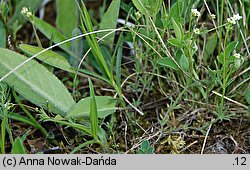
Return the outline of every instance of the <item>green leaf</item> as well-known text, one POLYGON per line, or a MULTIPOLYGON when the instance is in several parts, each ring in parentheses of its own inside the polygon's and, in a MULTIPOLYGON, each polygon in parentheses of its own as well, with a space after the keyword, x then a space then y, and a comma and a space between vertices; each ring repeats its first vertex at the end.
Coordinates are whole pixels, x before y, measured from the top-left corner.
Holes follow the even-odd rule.
POLYGON ((150 144, 148 140, 144 140, 141 144, 140 148, 139 149, 139 154, 153 154, 154 153, 154 149, 151 145, 150 147, 150 144))
POLYGON ((137 9, 138 10, 140 10, 138 11, 145 15, 146 13, 145 6, 144 8, 145 0, 140 0, 141 2, 140 4, 139 0, 132 0, 132 1, 134 5, 137 9))
POLYGON ((26 154, 27 153, 26 150, 25 145, 24 147, 23 142, 21 138, 19 137, 17 137, 14 142, 12 148, 11 153, 14 154, 26 154))
MULTIPOLYGON (((113 0, 110 5, 108 9, 105 13, 100 24, 100 30, 109 29, 115 29, 117 24, 117 21, 120 9, 120 1, 122 0, 113 0)), ((116 33, 113 33, 108 36, 104 38, 104 42, 105 40, 109 45, 113 45, 115 34, 116 33)), ((98 33, 97 35, 100 37, 106 36, 107 32, 102 32, 104 33, 98 33)))
MULTIPOLYGON (((52 39, 51 41, 56 44, 61 42, 67 39, 66 36, 65 36, 58 30, 56 28, 42 20, 34 16, 33 18, 33 22, 36 27, 49 39, 53 38, 52 39)), ((80 61, 80 58, 75 54, 74 54, 70 48, 71 46, 70 41, 59 46, 62 49, 73 57, 76 59, 74 60, 80 61)))
POLYGON ((182 68, 186 71, 190 70, 189 69, 189 62, 186 56, 185 55, 181 55, 181 57, 179 63, 182 68))
POLYGON ((180 43, 182 42, 184 34, 184 32, 181 25, 178 20, 176 20, 173 18, 172 17, 172 22, 176 38, 177 38, 180 43))
MULTIPOLYGON (((111 74, 109 70, 108 66, 104 57, 102 54, 101 48, 100 47, 98 43, 95 35, 94 34, 90 34, 92 35, 86 36, 86 38, 88 43, 92 50, 91 51, 102 73, 106 78, 111 79, 111 74)), ((83 9, 81 12, 81 26, 82 30, 85 34, 87 32, 91 32, 93 31, 93 27, 90 16, 89 17, 88 11, 85 5, 83 3, 83 9)))
POLYGON ((229 43, 227 47, 226 48, 225 52, 226 56, 226 58, 230 57, 230 55, 236 47, 238 43, 239 42, 234 41, 230 43, 229 43))
MULTIPOLYGON (((95 96, 96 101, 97 105, 97 110, 99 119, 100 118, 104 118, 109 115, 115 112, 116 108, 116 102, 112 97, 108 96, 95 96)), ((66 117, 68 118, 72 117, 74 118, 78 118, 89 116, 90 110, 91 97, 87 97, 79 101, 71 110, 67 115, 66 117)))
POLYGON ((182 43, 176 38, 171 38, 173 39, 168 39, 168 42, 172 45, 176 47, 181 48, 182 47, 182 43))
POLYGON ((24 154, 28 153, 26 151, 26 149, 23 143, 27 136, 30 132, 30 130, 29 130, 21 137, 17 137, 14 142, 12 146, 12 148, 11 153, 14 154, 24 154))
POLYGON ((132 0, 132 1, 134 5, 137 9, 138 10, 143 14, 146 15, 146 9, 150 15, 155 16, 156 16, 156 15, 159 11, 162 5, 163 0, 156 0, 158 1, 152 0, 132 0))
POLYGON ((217 35, 215 32, 208 40, 205 47, 204 55, 203 59, 205 63, 207 63, 207 59, 214 53, 214 51, 217 46, 217 35))
MULTIPOLYGON (((33 60, 31 60, 18 69, 13 73, 3 80, 10 86, 13 86, 16 91, 25 98, 31 102, 45 109, 47 109, 54 113, 59 114, 63 117, 75 104, 75 103, 72 97, 64 85, 50 72, 44 67, 40 64, 33 60)), ((5 49, 0 48, 0 77, 5 75, 19 65, 28 59, 28 58, 12 51, 5 49)))
POLYGON ((94 90, 92 82, 90 79, 88 79, 89 83, 90 92, 90 96, 91 100, 90 101, 90 116, 91 128, 92 134, 94 138, 94 139, 98 139, 98 127, 99 129, 98 123, 98 119, 97 106, 94 90))
POLYGON ((218 60, 220 64, 224 64, 223 63, 224 54, 222 53, 221 53, 217 56, 217 60, 218 60))
POLYGON ((0 36, 1 34, 0 41, 0 47, 5 48, 6 46, 6 30, 2 21, 0 19, 0 36))
POLYGON ((72 37, 73 30, 78 27, 79 14, 77 4, 73 1, 73 2, 69 0, 56 0, 56 7, 57 15, 56 22, 57 28, 63 32, 66 37, 72 37))
MULTIPOLYGON (((54 52, 49 50, 43 53, 36 57, 36 58, 45 63, 54 67, 67 71, 72 71, 71 66, 68 62, 67 59, 57 53, 54 52)), ((20 44, 19 47, 23 52, 30 56, 32 56, 44 50, 43 48, 38 47, 25 44, 20 44)))
POLYGON ((184 10, 183 9, 184 5, 182 0, 178 0, 171 8, 169 13, 167 21, 169 24, 170 26, 171 22, 171 18, 175 18, 177 20, 181 23, 184 24, 184 21, 182 17, 182 14, 184 10))
POLYGON ((26 23, 27 21, 25 17, 21 14, 21 10, 23 7, 27 7, 28 9, 34 13, 38 10, 41 5, 43 1, 44 0, 21 0, 17 5, 15 8, 15 11, 13 16, 8 20, 7 25, 9 29, 10 27, 10 30, 13 26, 13 24, 17 23, 19 26, 16 31, 20 29, 22 25, 26 23))
POLYGON ((159 59, 157 63, 162 66, 167 67, 174 70, 179 70, 178 66, 176 64, 171 58, 165 57, 166 58, 159 59))
MULTIPOLYGON (((33 17, 35 27, 36 26, 49 40, 52 36, 53 37, 52 41, 55 43, 58 43, 63 41, 66 40, 66 36, 65 36, 61 33, 56 28, 44 21, 39 18, 35 17, 33 17)), ((65 43, 60 46, 58 46, 67 52, 70 51, 70 45, 69 43, 65 43)))
POLYGON ((245 93, 245 97, 249 105, 250 103, 250 88, 248 88, 245 93))

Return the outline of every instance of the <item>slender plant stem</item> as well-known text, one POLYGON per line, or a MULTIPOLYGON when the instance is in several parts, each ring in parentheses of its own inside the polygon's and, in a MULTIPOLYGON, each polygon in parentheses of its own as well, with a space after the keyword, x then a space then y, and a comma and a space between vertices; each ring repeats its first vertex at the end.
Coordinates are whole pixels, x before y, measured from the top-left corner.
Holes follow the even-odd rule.
POLYGON ((223 112, 224 100, 226 88, 227 81, 226 76, 227 65, 226 61, 227 63, 226 58, 226 45, 228 34, 229 31, 227 29, 226 31, 224 43, 224 48, 225 50, 223 56, 223 67, 222 65, 223 71, 223 75, 222 79, 223 77, 222 92, 221 105, 219 115, 220 119, 222 119, 224 115, 223 112))
POLYGON ((40 130, 44 137, 47 137, 48 135, 47 131, 40 125, 32 115, 22 104, 18 98, 16 93, 13 89, 13 95, 15 99, 21 108, 30 119, 34 124, 36 129, 40 130))

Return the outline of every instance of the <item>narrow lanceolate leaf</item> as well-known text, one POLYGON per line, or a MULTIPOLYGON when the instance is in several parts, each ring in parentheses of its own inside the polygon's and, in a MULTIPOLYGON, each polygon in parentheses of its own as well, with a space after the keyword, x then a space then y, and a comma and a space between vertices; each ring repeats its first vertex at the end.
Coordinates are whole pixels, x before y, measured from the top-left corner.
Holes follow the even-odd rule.
POLYGON ((89 81, 90 95, 91 99, 90 106, 90 118, 91 126, 92 134, 94 138, 94 139, 98 139, 98 127, 99 129, 98 123, 98 119, 97 106, 94 90, 93 85, 90 79, 87 81, 89 81))
MULTIPOLYGON (((39 30, 40 31, 49 39, 54 43, 56 44, 61 42, 67 39, 61 32, 51 25, 36 17, 33 17, 34 24, 39 30)), ((65 43, 59 46, 62 49, 73 57, 78 61, 80 61, 80 58, 74 54, 70 48, 70 41, 69 43, 65 43)))
MULTIPOLYGON (((95 96, 96 101, 97 105, 97 109, 98 117, 100 118, 104 118, 109 115, 115 112, 116 108, 116 102, 112 97, 108 96, 95 96)), ((67 115, 66 117, 71 118, 69 117, 76 118, 89 117, 90 109, 91 97, 87 97, 78 102, 71 110, 67 115)))
POLYGON ((59 30, 61 30, 64 34, 65 36, 69 38, 72 37, 73 30, 78 27, 79 14, 77 5, 74 0, 56 0, 56 7, 57 13, 56 24, 59 30), (69 10, 71 11, 68 11, 69 10))
MULTIPOLYGON (((13 87, 18 93, 31 102, 45 109, 49 110, 54 113, 59 114, 64 117, 68 111, 76 104, 66 88, 55 76, 44 67, 40 64, 35 61, 31 60, 15 71, 10 75, 3 80, 8 83, 8 85, 13 87)), ((12 51, 6 49, 0 48, 0 78, 22 63, 28 59, 28 58, 12 51)))
POLYGON ((186 56, 185 55, 181 55, 181 57, 179 63, 182 68, 186 71, 190 70, 189 69, 189 62, 186 56))
POLYGON ((24 142, 26 138, 30 132, 32 130, 28 130, 22 137, 17 137, 12 145, 12 148, 11 153, 14 154, 24 154, 28 153, 26 151, 26 149, 23 142, 24 142))
POLYGON ((0 47, 1 47, 5 48, 6 46, 6 30, 2 21, 0 19, 0 36, 1 34, 0 39, 0 47))
POLYGON ((183 38, 183 34, 184 35, 181 25, 178 20, 176 20, 173 18, 172 17, 172 22, 175 34, 176 37, 181 44, 183 38))
POLYGON ((143 14, 146 14, 146 10, 144 4, 145 6, 146 1, 140 0, 141 1, 137 0, 132 0, 132 1, 134 5, 137 9, 138 10, 143 14))
MULTIPOLYGON (((55 43, 58 43, 63 41, 66 40, 66 36, 64 36, 61 32, 51 25, 40 19, 36 17, 33 17, 34 23, 34 24, 39 30, 40 31, 49 39, 51 39, 53 37, 52 41, 55 43)), ((69 51, 70 53, 70 44, 68 43, 66 43, 59 46, 59 47, 66 51, 67 52, 69 51)))
POLYGON ((17 137, 14 142, 12 148, 11 153, 14 154, 26 154, 27 153, 26 150, 25 145, 24 147, 23 140, 19 137, 17 137))
MULTIPOLYGON (((72 71, 71 66, 67 60, 67 59, 57 53, 49 50, 47 51, 36 57, 36 58, 45 63, 54 67, 67 71, 72 71)), ((23 52, 30 56, 32 56, 44 50, 43 48, 38 47, 25 44, 20 44, 19 47, 23 52)))
MULTIPOLYGON (((100 24, 100 30, 107 29, 115 29, 117 24, 117 21, 120 9, 120 0, 113 0, 108 9, 105 13, 100 24)), ((114 40, 115 34, 116 33, 113 33, 108 36, 104 38, 104 42, 105 40, 108 44, 112 45, 114 40)), ((99 33, 98 36, 101 37, 106 36, 104 35, 108 33, 99 33)))
POLYGON ((239 42, 234 41, 230 43, 229 43, 226 48, 225 53, 225 54, 227 58, 231 56, 230 55, 236 47, 238 43, 239 42))

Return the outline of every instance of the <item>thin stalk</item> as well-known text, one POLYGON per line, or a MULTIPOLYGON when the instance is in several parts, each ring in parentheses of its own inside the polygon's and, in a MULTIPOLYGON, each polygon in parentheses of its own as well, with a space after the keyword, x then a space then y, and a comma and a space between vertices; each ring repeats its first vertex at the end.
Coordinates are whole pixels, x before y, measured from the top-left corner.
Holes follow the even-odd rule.
MULTIPOLYGON (((219 26, 220 24, 221 26, 223 22, 223 18, 224 14, 223 16, 224 10, 224 0, 221 0, 220 16, 219 26)), ((220 28, 219 31, 219 44, 221 44, 222 40, 222 30, 224 29, 220 28)), ((221 47, 219 45, 219 53, 221 51, 221 47)))
POLYGON ((34 124, 36 129, 37 128, 42 133, 44 137, 47 137, 48 135, 47 131, 40 125, 32 115, 22 104, 18 98, 16 93, 13 89, 13 95, 18 104, 25 113, 30 119, 34 124))
MULTIPOLYGON (((222 79, 223 77, 222 92, 221 105, 219 115, 220 120, 222 117, 223 119, 223 114, 224 116, 223 112, 224 100, 226 88, 227 81, 226 76, 226 72, 227 68, 226 63, 226 50, 224 51, 223 60, 223 75, 222 79)), ((226 31, 224 43, 224 49, 226 49, 226 44, 229 31, 227 29, 226 31)))

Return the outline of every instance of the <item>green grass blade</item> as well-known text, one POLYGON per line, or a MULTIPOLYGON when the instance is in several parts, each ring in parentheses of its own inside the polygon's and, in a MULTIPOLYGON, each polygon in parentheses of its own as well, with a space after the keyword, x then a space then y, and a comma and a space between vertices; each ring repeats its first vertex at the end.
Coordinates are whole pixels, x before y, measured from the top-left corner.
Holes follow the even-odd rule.
POLYGON ((98 122, 98 118, 97 107, 95 95, 93 85, 91 80, 89 78, 90 98, 91 96, 90 111, 90 118, 91 126, 92 134, 94 138, 94 139, 98 140, 98 127, 99 129, 98 122))

